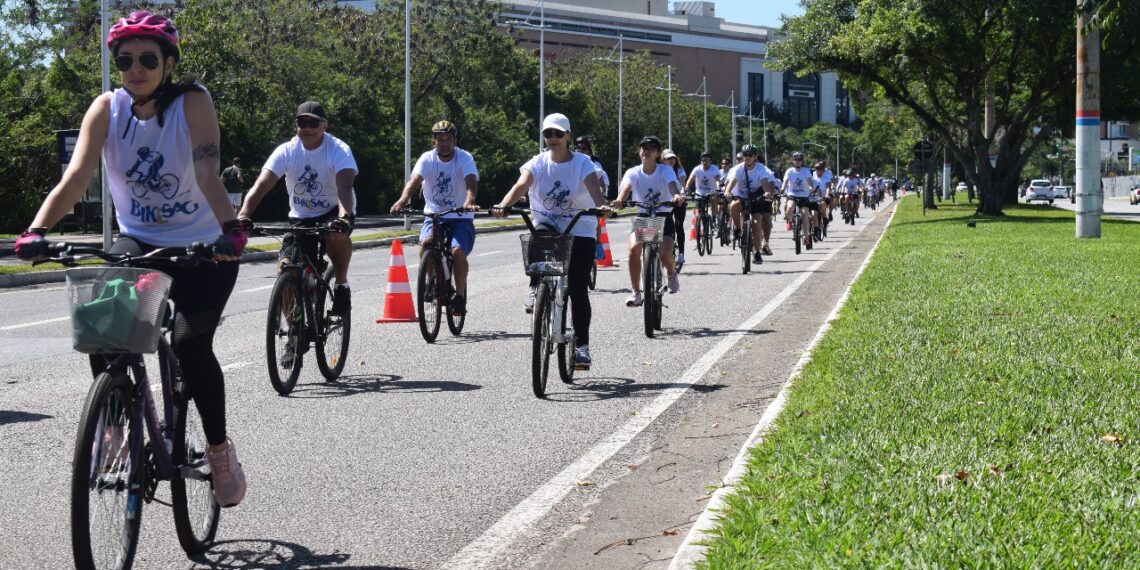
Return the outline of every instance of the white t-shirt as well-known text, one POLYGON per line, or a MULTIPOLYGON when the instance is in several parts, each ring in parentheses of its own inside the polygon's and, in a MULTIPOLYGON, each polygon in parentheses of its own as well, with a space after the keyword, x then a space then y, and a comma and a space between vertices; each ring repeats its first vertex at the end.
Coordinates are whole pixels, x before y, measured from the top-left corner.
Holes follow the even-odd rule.
POLYGON ((603 195, 607 192, 609 187, 609 179, 607 174, 599 161, 591 159, 594 165, 595 170, 599 178, 602 188, 603 195))
MULTIPOLYGON (((669 202, 675 194, 674 187, 679 191, 679 183, 673 169, 667 165, 658 163, 652 174, 647 174, 642 165, 633 166, 625 172, 621 185, 623 189, 628 183, 632 190, 632 200, 639 202, 662 202, 666 205, 658 207, 657 212, 671 212, 673 207, 669 202), (671 183, 677 186, 670 186, 671 183)), ((645 213, 649 211, 639 207, 639 212, 645 213)))
POLYGON ((732 195, 743 198, 759 198, 763 191, 762 182, 767 179, 773 183, 779 183, 774 174, 769 168, 757 161, 752 168, 747 168, 743 162, 734 166, 729 172, 728 179, 737 181, 732 190, 732 195))
POLYGON ((320 146, 312 150, 305 149, 299 137, 295 136, 289 141, 278 146, 267 160, 263 168, 285 179, 290 201, 290 217, 304 219, 324 215, 338 206, 338 194, 336 184, 336 173, 347 169, 357 173, 358 169, 349 145, 326 132, 320 146))
POLYGON ((696 194, 700 196, 706 196, 715 192, 717 188, 717 183, 722 175, 720 169, 715 165, 710 165, 707 171, 701 166, 697 167, 691 175, 697 179, 694 183, 696 190, 696 194))
POLYGON ((812 185, 813 183, 812 195, 813 199, 818 199, 823 197, 827 194, 829 185, 832 181, 832 175, 829 171, 825 171, 822 175, 812 173, 812 185))
POLYGON ((101 153, 106 162, 110 193, 122 234, 159 247, 186 246, 196 241, 211 242, 222 232, 217 219, 198 184, 192 156, 189 127, 184 110, 185 96, 177 97, 166 110, 163 125, 159 127, 157 116, 142 121, 134 117, 131 96, 121 88, 112 92, 107 136, 101 153))
MULTIPOLYGON (((596 205, 585 184, 588 177, 597 177, 594 163, 586 154, 572 153, 572 159, 562 164, 553 162, 550 151, 545 151, 526 162, 519 172, 528 172, 534 177, 527 194, 535 224, 543 223, 556 226, 559 231, 564 231, 578 210, 592 208, 596 205)), ((583 215, 569 232, 572 236, 596 238, 597 217, 583 215)))
POLYGON ((787 169, 783 180, 783 184, 787 192, 792 196, 800 198, 805 198, 809 196, 812 186, 812 175, 810 170, 806 167, 792 168, 787 169))
MULTIPOLYGON (((411 172, 423 178, 422 188, 425 201, 425 210, 429 212, 437 212, 463 206, 466 201, 467 192, 465 178, 472 174, 478 181, 478 174, 474 159, 469 152, 456 147, 450 160, 446 161, 441 160, 436 150, 427 151, 420 156, 411 172)), ((446 219, 461 218, 474 219, 474 212, 461 214, 452 213, 443 217, 446 219)))
POLYGON ((843 182, 842 185, 845 190, 847 194, 858 194, 859 186, 862 184, 860 179, 857 177, 851 176, 853 177, 846 177, 843 182))

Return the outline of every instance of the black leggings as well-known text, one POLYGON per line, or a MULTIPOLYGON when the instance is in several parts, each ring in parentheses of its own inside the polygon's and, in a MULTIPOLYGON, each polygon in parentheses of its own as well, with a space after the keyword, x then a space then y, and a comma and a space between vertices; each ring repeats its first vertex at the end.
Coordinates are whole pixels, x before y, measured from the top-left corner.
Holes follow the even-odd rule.
MULTIPOLYGON (((238 262, 204 262, 194 267, 165 267, 161 270, 173 278, 171 296, 175 305, 172 347, 179 361, 186 383, 201 415, 207 442, 213 446, 226 442, 226 421, 224 376, 213 350, 214 335, 223 310, 235 285, 239 266, 238 262)), ((116 254, 130 253, 138 255, 158 248, 128 237, 120 237, 113 245, 110 251, 116 254)), ((96 373, 104 368, 103 356, 91 355, 92 369, 96 373)))
MULTIPOLYGON (((571 253, 567 287, 571 302, 571 314, 576 343, 576 347, 589 344, 589 332, 592 315, 588 292, 588 282, 595 258, 595 246, 596 242, 595 238, 575 236, 571 253)), ((541 279, 536 276, 532 276, 529 283, 532 287, 537 286, 541 279)))
POLYGON ((672 214, 676 230, 674 238, 678 250, 683 256, 685 249, 685 241, 684 224, 686 217, 686 206, 674 206, 672 214))

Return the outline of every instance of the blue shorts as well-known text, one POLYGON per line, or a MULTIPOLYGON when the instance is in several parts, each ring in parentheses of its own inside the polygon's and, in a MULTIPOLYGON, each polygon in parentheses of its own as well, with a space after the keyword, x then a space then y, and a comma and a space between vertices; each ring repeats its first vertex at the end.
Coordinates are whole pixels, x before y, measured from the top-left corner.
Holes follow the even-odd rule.
MULTIPOLYGON (((443 226, 451 228, 452 235, 451 244, 452 248, 458 247, 466 254, 470 254, 473 249, 475 238, 475 232, 473 220, 460 218, 440 220, 443 226)), ((432 222, 431 218, 425 218, 421 229, 420 238, 420 242, 422 243, 430 238, 432 233, 432 222)))

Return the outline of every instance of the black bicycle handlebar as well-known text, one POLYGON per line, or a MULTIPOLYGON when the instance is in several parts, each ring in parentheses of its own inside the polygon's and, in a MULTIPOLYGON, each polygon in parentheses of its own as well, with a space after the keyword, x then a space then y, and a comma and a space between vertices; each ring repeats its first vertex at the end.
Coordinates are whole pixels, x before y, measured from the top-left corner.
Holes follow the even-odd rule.
POLYGON ((48 250, 52 257, 33 261, 33 266, 45 263, 59 263, 66 266, 73 266, 83 259, 98 258, 112 265, 133 266, 157 266, 162 265, 193 266, 203 261, 210 261, 215 254, 215 248, 210 244, 196 242, 184 248, 176 247, 159 248, 143 255, 121 254, 112 254, 97 246, 65 242, 49 242, 48 250))
MULTIPOLYGON (((611 211, 607 208, 589 208, 577 211, 564 231, 560 233, 560 237, 565 237, 583 215, 591 215, 596 216, 603 215, 611 211)), ((521 216, 531 233, 536 233, 538 230, 534 225, 530 216, 532 209, 509 207, 500 208, 494 205, 491 210, 502 210, 507 216, 515 212, 521 216)))
POLYGON ((469 208, 462 206, 436 212, 430 212, 422 209, 402 208, 391 215, 399 216, 408 215, 420 215, 434 219, 454 213, 473 213, 477 211, 477 208, 469 208))

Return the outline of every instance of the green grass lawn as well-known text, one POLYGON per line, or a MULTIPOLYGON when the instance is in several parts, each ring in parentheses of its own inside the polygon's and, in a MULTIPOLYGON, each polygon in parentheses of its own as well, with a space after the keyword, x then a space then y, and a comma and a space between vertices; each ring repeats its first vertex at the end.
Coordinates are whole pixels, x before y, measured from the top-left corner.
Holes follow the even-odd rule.
POLYGON ((752 450, 748 474, 732 497, 718 534, 709 537, 708 568, 1049 568, 1140 568, 1140 397, 1140 322, 1136 308, 1140 301, 1140 224, 1105 219, 1100 240, 1075 240, 1073 213, 1043 207, 1013 206, 1004 218, 975 218, 972 207, 944 204, 923 218, 919 200, 907 198, 868 267, 853 289, 849 300, 789 393, 788 405, 763 442, 752 450))

